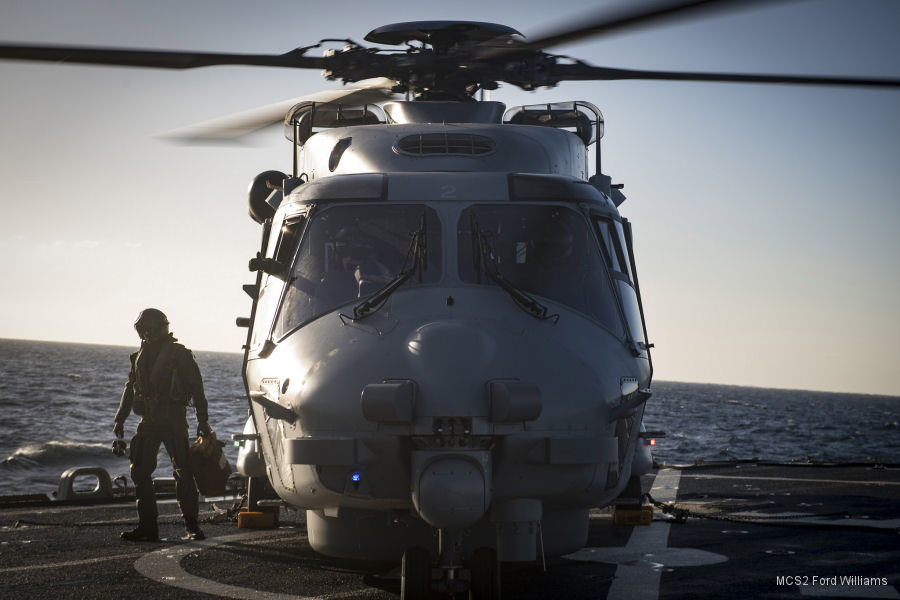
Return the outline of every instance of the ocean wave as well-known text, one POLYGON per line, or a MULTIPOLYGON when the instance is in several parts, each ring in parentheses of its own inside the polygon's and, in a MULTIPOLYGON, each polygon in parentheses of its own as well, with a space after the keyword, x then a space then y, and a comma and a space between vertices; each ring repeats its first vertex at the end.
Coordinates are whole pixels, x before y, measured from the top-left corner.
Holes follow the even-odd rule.
POLYGON ((60 463, 69 463, 76 459, 89 458, 94 458, 109 452, 109 446, 105 444, 73 441, 67 440, 50 440, 45 442, 27 443, 19 447, 9 456, 3 460, 2 464, 11 467, 28 467, 36 465, 50 465, 60 463))

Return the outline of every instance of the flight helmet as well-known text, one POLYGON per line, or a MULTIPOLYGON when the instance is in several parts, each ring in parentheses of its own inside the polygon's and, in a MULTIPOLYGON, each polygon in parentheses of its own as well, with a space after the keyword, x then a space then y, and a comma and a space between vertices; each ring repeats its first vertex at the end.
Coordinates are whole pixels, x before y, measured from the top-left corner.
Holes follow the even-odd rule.
POLYGON ((169 332, 169 321, 163 312, 154 308, 147 308, 140 312, 134 324, 135 329, 142 340, 147 341, 151 341, 165 337, 169 332))

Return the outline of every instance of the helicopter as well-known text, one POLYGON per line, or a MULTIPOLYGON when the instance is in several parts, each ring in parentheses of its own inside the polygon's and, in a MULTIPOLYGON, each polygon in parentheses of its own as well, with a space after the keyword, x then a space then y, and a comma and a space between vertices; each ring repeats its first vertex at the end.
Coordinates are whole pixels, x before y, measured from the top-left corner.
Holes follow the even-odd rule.
MULTIPOLYGON (((276 57, 0 45, 0 57, 179 69, 234 63, 316 69, 356 87, 277 108, 291 147, 292 172, 265 171, 250 186, 249 211, 262 233, 259 254, 249 262, 257 281, 244 287, 252 301, 243 370, 250 411, 240 462, 254 492, 265 482, 288 504, 306 509, 310 545, 323 554, 347 558, 396 557, 402 561, 402 597, 427 598, 434 584, 448 591, 467 589, 473 598, 499 598, 499 563, 572 553, 585 543, 589 509, 613 503, 649 466, 640 450, 642 409, 650 398, 653 372, 630 223, 618 212, 625 195, 602 170, 603 113, 586 101, 508 107, 475 96, 504 82, 527 90, 567 81, 630 78, 897 87, 898 81, 852 78, 675 73, 606 69, 548 54, 543 49, 635 22, 730 2, 681 3, 628 9, 601 22, 530 41, 503 25, 460 21, 398 23, 373 30, 364 41, 403 49, 376 49, 351 42, 318 58, 309 46, 276 57)), ((241 132, 272 120, 269 112, 240 119, 241 125, 205 124, 198 135, 241 132)))

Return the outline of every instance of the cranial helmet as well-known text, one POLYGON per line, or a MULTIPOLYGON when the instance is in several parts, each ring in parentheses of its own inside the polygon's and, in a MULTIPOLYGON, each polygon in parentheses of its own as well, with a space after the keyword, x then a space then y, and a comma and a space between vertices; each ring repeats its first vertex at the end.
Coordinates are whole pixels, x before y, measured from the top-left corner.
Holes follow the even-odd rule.
POLYGON ((169 321, 163 312, 154 308, 147 308, 140 312, 134 324, 135 329, 142 340, 148 341, 158 339, 168 334, 169 321))

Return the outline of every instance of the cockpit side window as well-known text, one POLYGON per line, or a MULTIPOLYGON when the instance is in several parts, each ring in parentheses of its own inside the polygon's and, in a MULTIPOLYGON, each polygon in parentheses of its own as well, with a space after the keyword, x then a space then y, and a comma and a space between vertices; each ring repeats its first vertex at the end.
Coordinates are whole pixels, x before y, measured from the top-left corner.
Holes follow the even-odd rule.
POLYGON ((623 228, 620 222, 604 218, 596 217, 595 222, 600 240, 605 261, 615 277, 623 279, 629 283, 634 282, 623 228))
POLYGON ((278 238, 276 245, 272 253, 272 257, 280 264, 289 269, 291 260, 296 249, 306 221, 305 216, 300 216, 285 220, 281 228, 281 234, 278 238))
MULTIPOLYGON (((424 215, 427 250, 427 268, 422 270, 421 284, 435 283, 441 279, 442 249, 441 224, 434 210, 423 205, 353 205, 328 206, 313 215, 297 250, 273 332, 277 340, 311 320, 351 302, 357 302, 378 291, 405 269, 412 267, 413 259, 410 253, 414 236, 422 227, 424 215)), ((419 284, 419 278, 416 274, 404 286, 419 284)))
POLYGON ((476 236, 489 248, 492 267, 510 283, 525 292, 564 304, 598 321, 614 333, 624 335, 624 329, 617 303, 598 244, 586 220, 581 214, 566 207, 537 205, 506 204, 502 205, 475 205, 463 210, 458 225, 458 268, 462 282, 486 285, 495 285, 476 260, 486 260, 476 248, 476 236))
POLYGON ((595 216, 593 219, 600 239, 604 257, 614 280, 622 305, 623 312, 629 327, 630 338, 635 344, 636 351, 647 352, 645 329, 641 306, 632 265, 632 257, 629 244, 626 238, 625 229, 622 222, 604 217, 595 216))
POLYGON ((260 268, 263 272, 260 295, 258 299, 250 347, 257 348, 267 339, 277 304, 282 292, 292 256, 296 248, 306 220, 304 215, 294 215, 286 217, 280 213, 273 222, 264 258, 265 266, 260 268))

